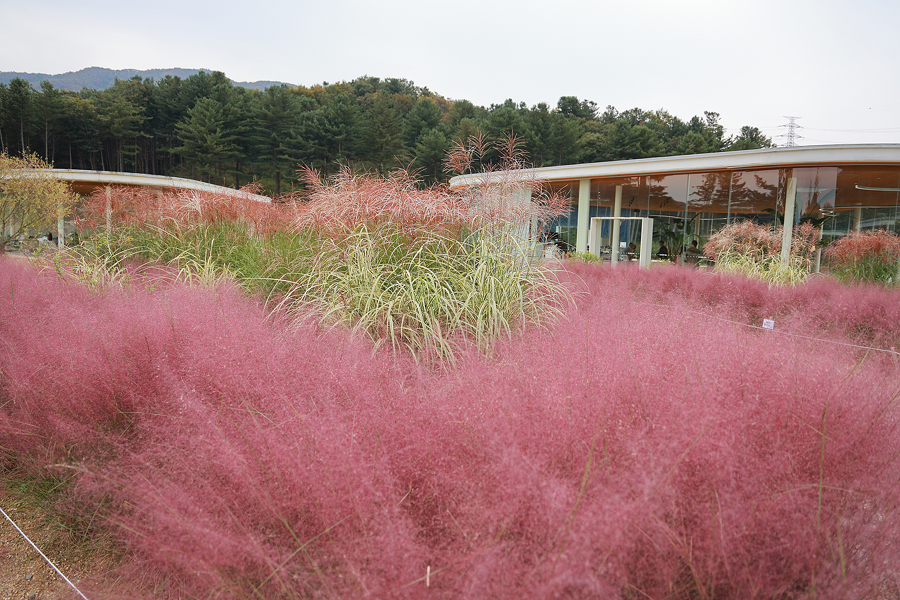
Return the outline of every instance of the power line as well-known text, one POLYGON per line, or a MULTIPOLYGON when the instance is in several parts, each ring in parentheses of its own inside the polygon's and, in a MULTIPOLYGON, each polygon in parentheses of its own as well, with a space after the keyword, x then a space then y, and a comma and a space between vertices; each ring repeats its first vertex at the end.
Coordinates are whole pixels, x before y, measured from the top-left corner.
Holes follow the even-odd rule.
POLYGON ((804 129, 814 131, 840 132, 857 133, 866 133, 889 132, 896 132, 900 131, 900 127, 879 128, 867 129, 825 129, 817 128, 803 127, 804 129))

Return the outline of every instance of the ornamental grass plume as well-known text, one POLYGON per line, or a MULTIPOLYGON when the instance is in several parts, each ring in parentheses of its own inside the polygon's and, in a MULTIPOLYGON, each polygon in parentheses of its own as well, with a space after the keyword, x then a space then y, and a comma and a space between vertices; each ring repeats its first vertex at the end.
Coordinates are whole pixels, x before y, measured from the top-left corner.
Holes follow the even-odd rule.
POLYGON ((396 350, 404 350, 430 364, 453 361, 458 350, 472 344, 487 353, 498 338, 510 335, 528 326, 548 324, 560 315, 569 296, 552 271, 517 261, 519 248, 507 239, 473 234, 461 239, 422 229, 411 235, 401 229, 394 229, 385 224, 372 229, 361 225, 338 242, 325 238, 312 267, 290 270, 280 277, 291 285, 284 294, 279 306, 301 316, 312 310, 328 322, 338 323, 369 336, 377 346, 385 344, 396 350))
POLYGON ((106 229, 108 223, 112 228, 152 228, 166 230, 170 228, 189 228, 227 222, 243 222, 256 232, 265 233, 281 227, 285 220, 283 206, 260 200, 258 185, 252 184, 230 193, 208 192, 193 190, 168 191, 160 193, 143 188, 125 187, 113 187, 97 190, 83 202, 76 223, 81 231, 89 232, 106 229))
POLYGON ((293 225, 303 230, 312 230, 320 234, 335 236, 345 235, 362 227, 374 229, 382 224, 406 234, 433 232, 450 235, 470 230, 474 226, 472 213, 464 198, 440 186, 421 188, 418 182, 405 171, 397 170, 383 177, 354 172, 349 166, 342 166, 337 173, 325 181, 315 169, 303 167, 299 172, 302 181, 309 190, 298 203, 293 225))
POLYGON ((763 262, 777 255, 781 249, 781 239, 774 228, 747 219, 734 221, 711 236, 704 246, 704 252, 716 258, 724 254, 738 254, 746 256, 759 262, 763 262))
POLYGON ((773 284, 795 284, 803 282, 810 273, 811 260, 821 233, 811 223, 803 223, 794 227, 788 264, 784 264, 781 257, 783 228, 758 224, 750 220, 740 220, 727 225, 712 235, 704 246, 704 252, 715 260, 716 269, 722 272, 734 272, 762 279, 773 284))
POLYGON ((826 248, 825 256, 828 261, 830 274, 842 281, 854 283, 870 283, 884 285, 896 285, 898 281, 898 269, 900 269, 900 237, 896 233, 884 230, 859 231, 834 241, 826 248))
POLYGON ((853 347, 836 330, 832 338, 816 337, 813 320, 782 314, 771 331, 749 326, 738 315, 796 305, 809 311, 836 289, 850 306, 879 301, 886 315, 897 314, 899 300, 822 279, 832 288, 772 288, 758 281, 681 269, 610 269, 579 263, 563 274, 580 293, 564 320, 498 341, 492 357, 460 351, 456 369, 430 370, 341 330, 272 320, 260 304, 225 285, 191 288, 175 283, 150 290, 140 284, 98 296, 51 272, 0 259, 0 465, 31 469, 37 478, 53 473, 68 480, 62 506, 78 522, 100 523, 125 550, 114 579, 95 579, 85 587, 91 597, 287 598, 294 597, 488 598, 561 597, 874 598, 900 590, 900 497, 900 383, 896 355, 853 347))
POLYGON ((452 147, 445 161, 448 171, 460 174, 469 174, 475 183, 458 188, 456 192, 464 198, 467 205, 475 208, 481 227, 502 231, 507 230, 510 225, 519 226, 524 223, 535 223, 539 231, 546 224, 569 210, 569 198, 546 187, 531 169, 532 165, 527 162, 521 139, 507 133, 499 143, 488 142, 483 135, 470 136, 468 140, 458 140, 452 147))

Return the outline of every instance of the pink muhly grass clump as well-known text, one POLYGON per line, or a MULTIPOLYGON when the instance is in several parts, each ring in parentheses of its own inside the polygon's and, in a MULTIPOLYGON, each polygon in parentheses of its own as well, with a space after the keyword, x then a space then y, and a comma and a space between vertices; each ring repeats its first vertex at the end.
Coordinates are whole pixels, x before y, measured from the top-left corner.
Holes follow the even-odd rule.
POLYGON ((31 453, 48 462, 78 459, 88 451, 85 446, 97 440, 96 429, 112 432, 126 430, 135 406, 135 388, 120 379, 131 353, 120 354, 127 331, 107 330, 110 314, 121 310, 117 304, 127 300, 113 293, 105 298, 95 298, 82 286, 50 276, 39 276, 32 265, 4 258, 0 263, 0 288, 2 292, 0 330, 2 345, 0 371, 4 411, 0 415, 4 440, 0 445, 7 451, 31 453))
POLYGON ((230 288, 134 290, 94 297, 49 273, 39 276, 0 259, 3 338, 15 333, 17 352, 0 351, 0 442, 6 460, 77 464, 72 505, 103 516, 130 552, 122 568, 129 597, 529 597, 861 597, 897 587, 900 474, 896 361, 850 347, 786 335, 809 332, 810 322, 784 313, 773 332, 747 327, 738 317, 746 291, 755 291, 753 311, 767 312, 803 299, 767 295, 766 288, 683 269, 612 269, 580 265, 563 274, 580 293, 566 320, 498 343, 490 359, 473 350, 452 369, 431 371, 338 332, 304 324, 288 329, 230 288), (126 428, 110 422, 117 410, 105 396, 128 399, 126 428), (62 327, 71 344, 42 344, 62 327), (66 430, 67 414, 76 415, 78 437, 66 430))
POLYGON ((99 507, 135 557, 129 568, 200 596, 215 590, 240 595, 255 587, 268 594, 287 585, 332 590, 363 587, 374 590, 414 579, 407 571, 415 561, 386 563, 372 582, 367 571, 341 584, 340 578, 362 567, 341 557, 386 552, 398 557, 415 555, 414 534, 405 530, 394 487, 357 486, 378 477, 380 460, 354 441, 353 412, 369 395, 395 379, 390 360, 375 370, 370 346, 308 327, 277 331, 261 310, 232 289, 190 289, 176 285, 152 295, 141 289, 95 297, 54 275, 35 276, 34 270, 0 260, 4 291, 3 338, 9 347, 0 356, 3 401, 0 413, 0 446, 10 464, 30 462, 40 471, 47 465, 69 465, 79 473, 74 490, 89 516, 99 507))
POLYGON ((827 277, 814 277, 797 286, 772 287, 764 281, 734 273, 706 272, 683 268, 633 269, 598 269, 594 266, 567 262, 566 271, 576 280, 575 289, 584 289, 585 285, 613 285, 622 287, 639 300, 654 304, 668 305, 675 301, 685 302, 689 309, 707 315, 712 315, 759 327, 765 318, 776 320, 779 328, 790 323, 789 330, 795 333, 838 340, 887 350, 900 347, 900 294, 877 286, 851 288, 827 277))

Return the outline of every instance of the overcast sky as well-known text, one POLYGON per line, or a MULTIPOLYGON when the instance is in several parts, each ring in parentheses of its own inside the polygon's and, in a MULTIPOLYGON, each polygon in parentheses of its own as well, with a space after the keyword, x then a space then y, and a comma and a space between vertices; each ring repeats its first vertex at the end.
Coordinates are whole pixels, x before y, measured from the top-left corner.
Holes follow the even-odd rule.
POLYGON ((403 78, 446 97, 486 106, 509 99, 532 106, 542 101, 553 107, 564 94, 593 101, 600 107, 663 109, 685 120, 706 110, 718 112, 730 135, 745 125, 758 126, 779 145, 785 145, 786 116, 797 116, 799 145, 838 143, 900 143, 900 0, 622 0, 618 1, 530 0, 315 0, 284 1, 102 0, 0 0, 0 21, 4 22, 0 70, 57 74, 93 66, 115 69, 192 68, 219 70, 235 81, 275 80, 301 85, 347 81, 363 75, 403 78))

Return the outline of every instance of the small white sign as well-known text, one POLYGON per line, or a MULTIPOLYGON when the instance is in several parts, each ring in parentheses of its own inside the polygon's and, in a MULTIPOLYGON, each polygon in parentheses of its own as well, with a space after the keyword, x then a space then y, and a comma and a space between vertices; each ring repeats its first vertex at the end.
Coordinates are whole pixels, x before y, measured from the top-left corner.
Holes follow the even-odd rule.
POLYGON ((763 322, 763 328, 771 330, 775 329, 774 328, 774 320, 770 319, 764 319, 763 322))

